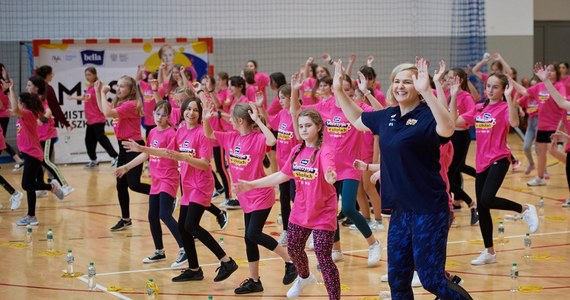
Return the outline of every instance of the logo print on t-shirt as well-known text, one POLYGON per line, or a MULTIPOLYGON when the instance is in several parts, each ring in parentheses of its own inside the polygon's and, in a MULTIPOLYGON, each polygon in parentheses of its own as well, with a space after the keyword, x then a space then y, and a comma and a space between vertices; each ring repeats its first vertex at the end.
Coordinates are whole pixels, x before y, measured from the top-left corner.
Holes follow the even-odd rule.
POLYGON ((317 178, 318 174, 318 168, 308 167, 305 165, 303 165, 303 161, 308 162, 308 160, 307 159, 303 159, 300 161, 301 165, 297 164, 296 161, 293 165, 292 170, 293 176, 302 180, 313 180, 317 178))
POLYGON ((480 132, 488 132, 496 123, 496 119, 492 117, 493 116, 489 113, 485 113, 481 116, 477 116, 475 120, 476 122, 475 126, 476 130, 480 130, 480 132))
POLYGON ((232 164, 238 166, 244 166, 248 165, 251 160, 251 159, 250 155, 246 154, 240 154, 241 148, 240 146, 236 146, 232 152, 231 149, 229 154, 230 160, 230 164, 232 164))
POLYGON ((348 122, 342 122, 342 117, 338 116, 334 116, 332 121, 328 120, 324 123, 327 127, 327 132, 331 133, 331 136, 334 137, 340 138, 344 136, 351 128, 351 124, 348 122))

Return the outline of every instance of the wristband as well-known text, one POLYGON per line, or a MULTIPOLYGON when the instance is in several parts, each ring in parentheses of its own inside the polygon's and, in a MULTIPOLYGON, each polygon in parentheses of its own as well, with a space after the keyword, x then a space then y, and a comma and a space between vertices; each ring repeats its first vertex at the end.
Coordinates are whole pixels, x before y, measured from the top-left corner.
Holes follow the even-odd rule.
POLYGON ((369 169, 369 164, 366 164, 366 169, 364 170, 368 171, 369 169))
POLYGON ((203 90, 199 90, 195 93, 199 95, 202 91, 203 93, 203 90))
POLYGON ((331 60, 330 59, 328 63, 331 65, 335 64, 334 63, 332 59, 331 60))
POLYGON ((222 116, 222 115, 221 111, 216 112, 218 113, 218 117, 221 118, 222 116))

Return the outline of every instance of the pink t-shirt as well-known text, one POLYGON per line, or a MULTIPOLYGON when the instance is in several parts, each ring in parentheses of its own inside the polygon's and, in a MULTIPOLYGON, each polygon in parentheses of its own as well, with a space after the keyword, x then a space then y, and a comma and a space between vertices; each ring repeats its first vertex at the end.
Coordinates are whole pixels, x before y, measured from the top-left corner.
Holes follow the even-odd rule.
POLYGON ((315 105, 311 106, 303 106, 303 108, 313 108, 319 112, 325 124, 324 137, 324 143, 334 148, 335 153, 340 153, 343 155, 336 155, 336 159, 335 163, 337 172, 337 179, 342 180, 347 179, 360 180, 362 171, 354 169, 353 163, 356 158, 360 159, 361 153, 362 137, 362 133, 358 130, 348 121, 341 108, 336 106, 336 98, 332 95, 330 98, 315 105))
POLYGON ((301 88, 300 87, 301 98, 304 105, 313 105, 319 102, 320 100, 321 99, 316 99, 319 101, 314 101, 312 97, 312 92, 317 80, 316 79, 311 77, 303 81, 301 88))
MULTIPOLYGON (((53 138, 57 138, 57 131, 55 127, 55 121, 52 115, 52 117, 47 118, 47 122, 46 123, 42 123, 38 125, 38 134, 40 141, 46 141, 53 138)), ((45 110, 49 109, 48 103, 45 99, 43 102, 44 111, 45 110)))
POLYGON ((118 141, 132 139, 136 141, 142 140, 141 129, 141 117, 138 112, 137 107, 137 100, 130 100, 125 102, 124 102, 119 106, 115 108, 118 114, 118 118, 114 118, 112 123, 114 131, 118 141))
POLYGON ((477 146, 476 157, 476 172, 480 173, 486 170, 490 165, 499 160, 505 157, 510 158, 511 150, 507 144, 507 137, 510 129, 508 104, 504 100, 494 104, 489 104, 483 108, 484 103, 477 104, 473 110, 460 116, 470 125, 475 125, 477 146))
POLYGON ((380 104, 384 107, 387 107, 387 104, 385 96, 379 89, 375 88, 374 90, 373 88, 375 98, 377 99, 380 104))
MULTIPOLYGON (((229 165, 232 182, 237 183, 240 179, 245 180, 254 180, 266 176, 262 162, 264 155, 268 151, 264 134, 261 132, 254 131, 248 134, 241 136, 239 132, 235 131, 229 132, 220 132, 214 131, 215 136, 221 146, 226 150, 227 160, 229 165)), ((275 202, 275 192, 273 187, 254 189, 237 195, 241 206, 244 212, 247 213, 272 207, 275 202)))
POLYGON ((257 72, 259 73, 256 73, 254 78, 255 82, 255 84, 257 87, 257 91, 261 91, 263 95, 264 101, 264 108, 266 107, 267 99, 266 87, 269 85, 270 81, 270 77, 265 73, 257 72))
POLYGON ((290 222, 308 229, 335 231, 337 227, 337 223, 336 216, 338 208, 338 204, 335 187, 324 180, 326 172, 329 168, 335 169, 334 148, 323 146, 316 154, 313 161, 310 160, 315 152, 315 148, 309 147, 304 147, 293 161, 293 155, 301 145, 297 145, 293 149, 284 165, 280 170, 284 174, 294 178, 296 186, 295 202, 292 208, 289 220, 290 222))
POLYGON ((84 92, 84 101, 83 99, 84 105, 85 116, 88 125, 100 123, 105 123, 106 119, 104 115, 99 108, 97 101, 96 94, 93 84, 84 92))
POLYGON ((31 111, 27 109, 23 109, 22 114, 18 119, 16 126, 17 141, 18 147, 20 151, 37 159, 43 162, 43 150, 41 146, 38 134, 38 122, 37 124, 38 117, 31 111))
POLYGON ((5 95, 3 90, 0 90, 0 102, 2 103, 2 107, 0 109, 0 118, 9 118, 10 116, 9 108, 10 106, 9 101, 9 97, 6 95, 5 95))
POLYGON ((529 118, 531 118, 538 115, 538 109, 539 105, 537 100, 535 98, 523 96, 518 100, 519 106, 520 106, 526 109, 526 114, 527 114, 529 118))
MULTIPOLYGON (((246 92, 245 96, 248 98, 249 102, 256 102, 256 93, 258 88, 255 84, 251 85, 248 84, 246 88, 246 92)), ((265 101, 264 102, 265 104, 265 101)))
POLYGON ((154 115, 154 109, 156 105, 156 101, 154 98, 154 93, 151 88, 151 87, 148 83, 144 81, 140 81, 139 84, 142 93, 143 99, 144 121, 143 120, 145 126, 155 126, 154 118, 153 113, 154 115))
MULTIPOLYGON (((181 201, 181 205, 187 206, 190 202, 196 203, 206 207, 210 206, 212 196, 214 188, 214 180, 210 166, 207 170, 198 169, 185 162, 180 162, 180 171, 182 179, 182 185, 183 193, 181 201)), ((194 158, 203 158, 210 161, 212 157, 212 151, 211 140, 204 136, 202 125, 198 125, 192 129, 188 129, 185 124, 178 129, 176 136, 176 143, 179 152, 184 153, 194 158)))
POLYGON ((169 119, 169 124, 172 126, 177 126, 177 124, 179 124, 181 117, 181 108, 179 107, 176 108, 172 107, 171 113, 169 119))
POLYGON ((560 79, 559 81, 563 84, 564 84, 565 88, 567 92, 570 91, 570 76, 566 76, 566 77, 560 79))
POLYGON ((276 95, 269 106, 266 111, 269 116, 273 116, 283 109, 279 101, 279 97, 280 96, 276 95))
MULTIPOLYGON (((239 103, 248 103, 250 102, 248 98, 244 95, 241 96, 241 97, 237 99, 233 99, 230 108, 230 113, 235 105, 239 103)), ((230 130, 234 130, 233 129, 230 123, 230 130)))
MULTIPOLYGON (((149 167, 151 178, 151 182, 150 195, 156 195, 161 192, 165 192, 175 198, 176 196, 180 181, 180 176, 178 170, 178 162, 168 158, 149 155, 149 167)), ((172 150, 176 150, 176 139, 175 141, 176 131, 171 127, 161 130, 158 127, 151 130, 147 139, 147 147, 156 148, 154 149, 162 148, 172 150)))
POLYGON ((278 132, 277 138, 276 149, 278 168, 281 169, 289 156, 292 148, 299 143, 295 136, 292 120, 292 116, 288 111, 283 109, 276 116, 270 117, 268 122, 273 130, 278 132))
MULTIPOLYGON (((555 131, 561 118, 565 117, 565 110, 558 107, 558 106, 546 88, 543 82, 540 83, 528 88, 527 91, 531 98, 538 99, 538 123, 537 128, 541 131, 555 131)), ((564 98, 566 95, 566 90, 563 83, 557 81, 554 86, 564 98)))
MULTIPOLYGON (((361 150, 360 159, 368 163, 372 163, 374 154, 374 134, 370 131, 361 131, 362 137, 362 143, 360 148, 361 150)), ((362 108, 364 112, 370 112, 374 111, 374 108, 367 104, 363 102, 356 103, 362 108)))

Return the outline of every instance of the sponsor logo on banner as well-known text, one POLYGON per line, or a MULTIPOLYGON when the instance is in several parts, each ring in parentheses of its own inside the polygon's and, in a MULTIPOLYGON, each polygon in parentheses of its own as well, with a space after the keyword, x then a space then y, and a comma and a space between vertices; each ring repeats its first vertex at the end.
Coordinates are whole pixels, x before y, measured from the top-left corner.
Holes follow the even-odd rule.
POLYGON ((83 65, 90 64, 99 65, 103 65, 104 57, 104 50, 100 51, 90 50, 85 50, 80 52, 81 53, 82 63, 83 65))

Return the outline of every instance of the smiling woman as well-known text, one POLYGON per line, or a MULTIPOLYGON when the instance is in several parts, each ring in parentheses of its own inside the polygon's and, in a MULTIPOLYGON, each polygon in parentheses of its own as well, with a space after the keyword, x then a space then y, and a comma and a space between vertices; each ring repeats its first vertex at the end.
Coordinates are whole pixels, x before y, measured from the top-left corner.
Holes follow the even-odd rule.
POLYGON ((471 299, 470 295, 458 285, 446 279, 444 271, 450 214, 445 184, 440 174, 440 145, 442 140, 452 135, 454 129, 451 117, 442 103, 436 99, 430 85, 427 60, 419 59, 416 64, 402 64, 396 67, 392 73, 392 83, 389 96, 397 101, 398 106, 374 112, 364 112, 347 96, 342 88, 343 69, 341 60, 336 63, 333 87, 342 110, 352 124, 360 130, 369 130, 380 136, 382 185, 381 190, 383 207, 392 209, 388 239, 388 278, 393 299, 410 299, 414 297, 410 283, 415 268, 425 289, 443 299, 471 299))

